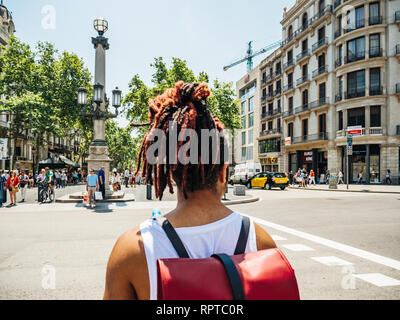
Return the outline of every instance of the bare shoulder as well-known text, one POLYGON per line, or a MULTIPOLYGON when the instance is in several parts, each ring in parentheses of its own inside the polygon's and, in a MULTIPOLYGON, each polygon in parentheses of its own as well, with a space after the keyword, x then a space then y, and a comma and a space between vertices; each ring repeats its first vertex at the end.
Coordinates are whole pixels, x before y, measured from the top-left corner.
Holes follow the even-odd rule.
POLYGON ((147 265, 141 233, 139 226, 121 235, 116 242, 113 248, 108 261, 106 277, 106 281, 104 299, 145 299, 144 292, 146 288, 146 283, 144 283, 143 279, 147 274, 147 265))
POLYGON ((266 249, 275 248, 277 247, 275 242, 269 234, 261 227, 258 224, 254 223, 256 236, 257 248, 258 250, 262 250, 266 249))

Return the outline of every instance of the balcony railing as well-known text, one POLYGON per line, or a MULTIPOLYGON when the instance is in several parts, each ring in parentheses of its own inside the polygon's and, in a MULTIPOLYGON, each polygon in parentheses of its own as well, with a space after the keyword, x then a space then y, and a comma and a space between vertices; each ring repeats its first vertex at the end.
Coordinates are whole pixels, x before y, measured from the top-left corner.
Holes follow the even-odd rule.
POLYGON ((369 90, 369 94, 370 96, 377 95, 382 95, 383 93, 383 87, 381 86, 371 86, 369 90))
POLYGON ((341 93, 339 93, 335 95, 335 102, 338 102, 342 100, 343 98, 343 94, 341 93))
POLYGON ((283 69, 285 70, 290 67, 293 66, 294 66, 294 60, 292 60, 294 59, 290 60, 283 64, 283 69))
POLYGON ((323 140, 327 140, 327 133, 325 132, 321 132, 321 133, 309 135, 300 136, 298 137, 294 137, 292 140, 292 144, 295 144, 309 142, 323 140))
POLYGON ((325 105, 329 104, 329 97, 323 97, 319 99, 310 103, 310 105, 309 103, 310 109, 314 109, 325 105))
POLYGON ((312 24, 319 20, 321 18, 326 14, 332 12, 332 5, 327 5, 324 9, 319 12, 310 19, 310 24, 312 24))
POLYGON ((304 58, 308 56, 310 56, 310 50, 308 49, 306 49, 296 56, 296 61, 297 63, 303 59, 304 58))
POLYGON ((274 94, 274 97, 282 93, 282 89, 281 88, 277 88, 274 92, 273 96, 274 94))
POLYGON ((288 117, 292 115, 294 115, 294 110, 292 109, 287 110, 289 111, 284 111, 282 115, 283 118, 288 117))
POLYGON ((266 77, 262 79, 262 84, 264 84, 273 78, 273 75, 272 74, 268 74, 267 76, 266 74, 266 77))
POLYGON ((318 42, 312 45, 312 52, 314 52, 325 45, 328 45, 329 42, 328 37, 327 37, 320 39, 318 42))
POLYGON ((309 81, 310 79, 308 74, 301 77, 302 78, 297 79, 296 84, 298 86, 304 83, 309 81))
POLYGON ((348 33, 361 28, 365 27, 365 19, 359 19, 355 21, 355 23, 350 24, 343 28, 344 33, 348 33))
POLYGON ((359 61, 365 59, 365 51, 360 51, 355 54, 354 54, 347 56, 344 57, 344 62, 345 64, 350 63, 357 61, 359 61))
POLYGON ((372 25, 382 24, 383 21, 382 16, 370 16, 369 19, 369 23, 370 27, 372 25))
POLYGON ((283 88, 283 92, 286 92, 294 88, 294 87, 293 83, 291 83, 289 84, 284 86, 283 88))
POLYGON ((318 76, 324 73, 328 72, 328 67, 329 66, 326 65, 322 66, 312 72, 312 77, 313 79, 318 76))
POLYGON ((266 100, 271 98, 273 97, 272 92, 268 92, 267 94, 261 97, 261 102, 265 102, 266 100))
POLYGON ((379 47, 371 47, 369 50, 369 58, 382 57, 382 49, 379 47))
POLYGON ((307 102, 307 104, 305 104, 299 107, 295 108, 295 114, 299 114, 299 113, 311 110, 310 106, 307 102))
POLYGON ((265 130, 261 132, 260 131, 260 136, 266 136, 276 134, 281 134, 281 128, 273 128, 275 129, 265 130))
POLYGON ((341 66, 342 64, 342 58, 338 58, 335 62, 335 68, 337 68, 341 66))
POLYGON ((282 70, 281 69, 277 69, 275 72, 275 77, 280 75, 282 72, 282 70))
POLYGON ((383 128, 379 127, 372 127, 370 128, 369 129, 369 135, 382 135, 383 133, 383 128))
POLYGON ((358 88, 344 93, 345 99, 351 99, 359 97, 361 97, 365 96, 365 87, 361 88, 358 88))

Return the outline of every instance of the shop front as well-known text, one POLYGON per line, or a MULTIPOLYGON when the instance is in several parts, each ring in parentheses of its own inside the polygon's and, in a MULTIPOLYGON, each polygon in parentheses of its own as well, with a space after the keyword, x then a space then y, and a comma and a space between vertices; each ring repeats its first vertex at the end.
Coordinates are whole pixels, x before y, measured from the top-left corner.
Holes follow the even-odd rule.
MULTIPOLYGON (((353 145, 353 155, 349 157, 349 173, 350 171, 349 183, 357 183, 359 174, 362 173, 362 183, 366 184, 370 184, 381 183, 380 176, 380 146, 372 144, 370 145, 353 145)), ((342 146, 342 167, 346 169, 346 148, 342 146)))
POLYGON ((260 162, 262 167, 262 171, 264 172, 268 171, 269 172, 279 172, 278 159, 277 157, 267 157, 265 158, 260 158, 260 162))
POLYGON ((295 172, 299 169, 306 169, 308 173, 312 168, 316 173, 320 173, 325 172, 328 166, 327 154, 327 150, 315 149, 310 150, 297 150, 296 153, 289 153, 289 171, 295 172))

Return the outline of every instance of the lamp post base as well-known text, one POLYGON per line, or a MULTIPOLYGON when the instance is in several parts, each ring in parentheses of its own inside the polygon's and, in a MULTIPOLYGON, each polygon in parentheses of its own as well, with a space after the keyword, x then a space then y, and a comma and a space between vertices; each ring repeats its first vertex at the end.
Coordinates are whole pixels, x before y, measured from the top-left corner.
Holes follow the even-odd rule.
POLYGON ((110 189, 109 179, 110 175, 110 165, 112 161, 109 157, 108 147, 105 145, 92 144, 89 148, 89 156, 87 159, 88 166, 88 170, 93 169, 96 173, 104 166, 105 178, 105 196, 111 196, 113 193, 112 189, 110 189))

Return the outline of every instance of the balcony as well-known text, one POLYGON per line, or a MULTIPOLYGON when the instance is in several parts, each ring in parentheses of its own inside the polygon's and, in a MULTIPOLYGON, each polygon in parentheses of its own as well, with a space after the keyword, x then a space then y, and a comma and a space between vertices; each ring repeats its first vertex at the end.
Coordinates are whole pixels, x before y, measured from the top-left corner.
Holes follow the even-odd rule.
POLYGON ((381 95, 383 94, 383 87, 381 86, 371 86, 369 90, 369 94, 370 96, 381 95))
POLYGON ((280 75, 281 75, 282 71, 280 68, 276 70, 275 73, 275 77, 276 77, 280 75))
POLYGON ((361 87, 348 91, 350 92, 345 92, 344 95, 345 99, 351 99, 360 97, 364 97, 365 95, 365 87, 361 87))
POLYGON ((382 24, 383 21, 382 16, 370 16, 369 19, 369 23, 370 27, 371 25, 375 25, 382 24))
POLYGON ((328 67, 329 66, 325 65, 323 66, 322 66, 312 72, 312 77, 313 79, 323 74, 328 72, 328 67))
POLYGON ((338 58, 335 62, 335 69, 341 66, 342 64, 342 58, 338 58))
POLYGON ((294 89, 294 87, 293 83, 289 83, 291 84, 286 85, 283 87, 283 91, 284 93, 290 90, 294 89))
POLYGON ((268 92, 266 95, 261 97, 261 103, 262 103, 269 99, 273 97, 272 92, 268 92))
POLYGON ((310 50, 308 49, 306 49, 296 56, 296 63, 298 63, 303 59, 306 57, 310 56, 310 50))
POLYGON ((295 114, 298 114, 306 111, 310 111, 311 109, 309 104, 307 104, 309 103, 305 104, 299 107, 295 108, 295 114))
POLYGON ((292 144, 296 144, 310 142, 324 140, 328 140, 326 132, 321 132, 321 133, 309 135, 300 136, 298 137, 294 137, 292 140, 292 144))
POLYGON ((350 54, 352 55, 346 56, 344 58, 344 63, 346 64, 362 60, 366 59, 365 58, 365 51, 360 51, 355 54, 350 54))
POLYGON ((283 119, 284 118, 294 115, 294 110, 292 109, 287 110, 289 111, 284 111, 282 115, 283 119))
POLYGON ((361 28, 365 27, 365 20, 363 19, 359 19, 354 22, 356 23, 352 23, 343 28, 343 30, 345 34, 361 28))
POLYGON ((329 97, 323 97, 319 99, 315 101, 314 101, 309 104, 311 110, 312 109, 313 109, 321 107, 325 105, 328 105, 329 103, 329 97))
POLYGON ((263 137, 271 135, 281 134, 281 128, 273 128, 275 129, 265 130, 261 132, 260 133, 260 137, 263 137))
POLYGON ((369 50, 369 58, 382 57, 382 48, 376 47, 371 47, 369 50))
POLYGON ((298 86, 299 86, 309 81, 310 81, 309 75, 307 74, 301 77, 302 78, 297 79, 296 84, 298 86))
POLYGON ((267 76, 262 79, 262 84, 264 84, 273 79, 273 75, 271 74, 267 75, 265 75, 267 76))
POLYGON ((317 22, 317 21, 328 13, 331 13, 332 11, 332 5, 327 5, 323 10, 319 12, 310 19, 309 24, 311 25, 317 22))
POLYGON ((328 37, 327 37, 320 39, 318 42, 312 45, 312 51, 313 53, 317 51, 319 49, 323 47, 329 43, 328 37))
POLYGON ((282 93, 282 89, 281 88, 277 88, 274 92, 273 96, 275 97, 281 94, 282 93))
POLYGON ((294 60, 292 59, 283 64, 283 70, 285 70, 292 66, 294 66, 294 60))

